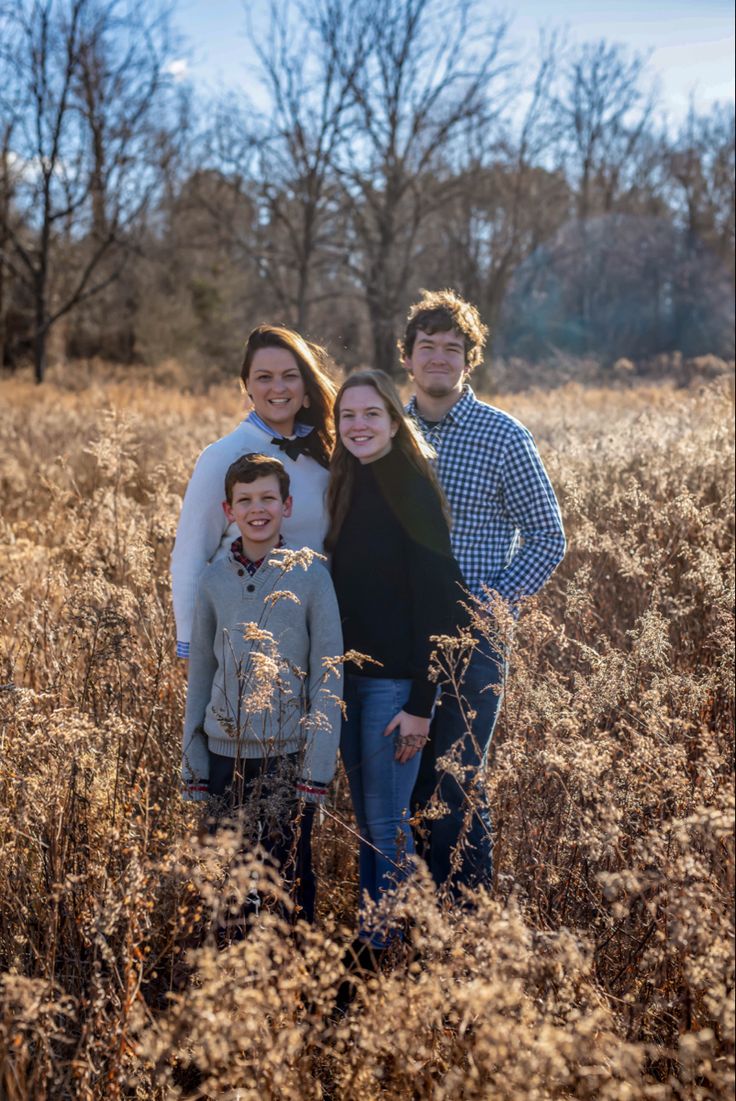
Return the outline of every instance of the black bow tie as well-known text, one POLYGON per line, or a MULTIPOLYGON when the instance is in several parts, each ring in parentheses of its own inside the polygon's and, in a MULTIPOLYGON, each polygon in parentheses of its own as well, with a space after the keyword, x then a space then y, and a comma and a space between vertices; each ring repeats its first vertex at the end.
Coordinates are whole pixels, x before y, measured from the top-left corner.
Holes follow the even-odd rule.
POLYGON ((297 460, 300 454, 311 455, 311 438, 312 432, 308 435, 294 438, 273 437, 271 441, 293 461, 297 460))

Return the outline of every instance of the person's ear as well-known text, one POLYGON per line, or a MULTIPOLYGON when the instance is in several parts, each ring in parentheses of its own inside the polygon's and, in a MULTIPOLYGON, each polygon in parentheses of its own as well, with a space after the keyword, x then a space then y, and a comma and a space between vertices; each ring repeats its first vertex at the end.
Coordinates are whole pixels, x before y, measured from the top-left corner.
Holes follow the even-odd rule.
POLYGON ((229 523, 234 523, 235 519, 233 511, 231 506, 227 500, 223 500, 222 505, 223 511, 229 523))
POLYGON ((399 423, 392 419, 391 422, 390 436, 393 440, 397 434, 399 430, 399 423))
POLYGON ((305 394, 302 405, 303 408, 308 409, 310 406, 311 402, 309 394, 305 394))
POLYGON ((407 373, 409 377, 413 378, 413 374, 410 360, 408 357, 404 356, 402 360, 402 364, 407 373))
POLYGON ((283 517, 288 518, 292 515, 293 499, 289 495, 283 503, 283 517))

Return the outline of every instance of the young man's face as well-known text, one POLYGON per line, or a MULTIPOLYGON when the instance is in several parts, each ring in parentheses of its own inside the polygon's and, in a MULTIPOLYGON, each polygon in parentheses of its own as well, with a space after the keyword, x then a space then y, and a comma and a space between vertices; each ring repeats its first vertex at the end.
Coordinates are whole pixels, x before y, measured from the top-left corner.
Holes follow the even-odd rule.
POLYGON ((432 398, 445 398, 455 394, 459 397, 462 391, 466 374, 464 336, 456 330, 440 331, 430 334, 418 329, 410 356, 404 357, 404 365, 413 378, 417 392, 432 398))
POLYGON ((265 548, 264 553, 277 544, 283 519, 291 515, 292 507, 292 498, 282 499, 278 479, 274 473, 256 479, 249 483, 235 482, 232 493, 232 503, 223 502, 223 509, 229 522, 236 524, 243 538, 244 547, 265 548))

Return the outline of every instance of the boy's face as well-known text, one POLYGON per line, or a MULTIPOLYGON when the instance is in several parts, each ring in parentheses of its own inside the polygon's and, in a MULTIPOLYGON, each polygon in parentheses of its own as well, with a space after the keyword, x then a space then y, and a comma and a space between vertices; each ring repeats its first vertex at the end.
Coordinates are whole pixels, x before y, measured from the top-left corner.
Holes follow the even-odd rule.
POLYGON ((413 378, 417 392, 433 398, 444 398, 454 394, 461 395, 467 370, 465 359, 465 344, 463 334, 454 329, 429 334, 419 329, 416 335, 411 355, 404 358, 404 365, 413 378))
POLYGON ((278 479, 273 473, 256 479, 249 483, 235 482, 232 493, 232 503, 223 502, 223 509, 229 522, 236 524, 243 538, 245 550, 249 545, 256 548, 268 550, 277 543, 283 519, 291 515, 292 507, 292 498, 282 499, 278 479))

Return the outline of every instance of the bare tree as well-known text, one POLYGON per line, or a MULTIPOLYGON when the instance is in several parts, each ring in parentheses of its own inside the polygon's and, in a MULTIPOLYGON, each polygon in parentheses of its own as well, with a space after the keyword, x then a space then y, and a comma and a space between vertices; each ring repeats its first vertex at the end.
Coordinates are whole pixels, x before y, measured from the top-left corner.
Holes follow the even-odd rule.
POLYGON ((339 51, 321 51, 309 23, 297 17, 288 0, 271 0, 271 31, 256 48, 272 109, 259 142, 261 193, 267 231, 260 250, 266 270, 298 329, 308 328, 310 309, 318 293, 312 283, 321 270, 334 263, 340 218, 340 194, 333 165, 339 147, 345 139, 345 119, 353 98, 353 85, 366 59, 368 44, 364 37, 350 38, 349 14, 343 3, 332 2, 323 5, 321 30, 334 43, 341 43, 339 51))
POLYGON ((698 114, 692 105, 685 120, 665 154, 672 209, 691 240, 698 240, 711 248, 728 267, 733 278, 734 268, 734 211, 736 203, 735 140, 734 105, 715 104, 708 114, 698 114))
POLYGON ((653 92, 646 92, 641 85, 647 62, 645 56, 628 53, 623 47, 603 41, 585 44, 566 62, 563 87, 556 100, 561 138, 571 181, 577 189, 577 216, 583 221, 594 213, 611 211, 649 125, 655 101, 653 92))
MULTIPOLYGON (((628 171, 634 162, 636 150, 646 135, 654 104, 653 93, 646 93, 641 86, 647 59, 639 54, 630 54, 622 47, 602 40, 596 43, 586 43, 570 56, 564 69, 562 87, 556 99, 559 138, 569 179, 576 193, 578 226, 568 237, 567 247, 576 252, 576 263, 585 267, 591 263, 592 253, 589 247, 589 220, 595 214, 612 214, 628 171)), ((578 321, 581 333, 589 332, 593 306, 591 297, 596 274, 591 266, 579 282, 578 321)))
POLYGON ((351 79, 364 58, 365 46, 360 40, 349 42, 342 33, 347 19, 344 4, 332 3, 327 14, 333 37, 344 41, 339 64, 335 56, 320 49, 313 29, 289 0, 270 0, 270 24, 268 34, 252 34, 268 104, 264 112, 256 110, 249 95, 230 91, 216 107, 205 138, 203 162, 230 184, 233 202, 244 196, 258 208, 254 224, 227 226, 225 208, 210 202, 211 193, 201 195, 216 234, 226 229, 235 248, 241 250, 244 269, 256 262, 264 287, 264 297, 274 303, 282 318, 302 330, 309 330, 311 309, 332 294, 320 277, 339 262, 340 253, 335 243, 341 238, 342 203, 333 163, 337 147, 344 139, 344 120, 352 98, 351 79))
POLYGON ((10 239, 10 219, 14 216, 13 207, 15 168, 12 162, 11 145, 15 120, 9 113, 1 123, 0 138, 0 366, 7 366, 10 361, 7 327, 7 321, 12 290, 12 273, 5 258, 10 239))
POLYGON ((491 106, 490 89, 507 68, 503 52, 507 25, 502 19, 485 25, 471 3, 460 0, 447 6, 436 0, 346 0, 341 6, 334 0, 316 3, 311 16, 324 50, 349 77, 352 94, 350 139, 335 150, 335 160, 350 213, 352 239, 346 242, 345 265, 363 289, 371 328, 374 365, 389 372, 395 370, 395 324, 400 312, 406 305, 419 230, 434 209, 449 199, 455 176, 448 168, 455 145, 470 125, 483 118, 487 126, 501 107, 500 98, 491 106), (366 45, 365 62, 348 75, 343 63, 346 41, 366 45), (348 14, 337 36, 332 12, 337 5, 348 14))
POLYGON ((25 215, 20 225, 6 218, 3 258, 16 277, 27 287, 34 304, 34 364, 36 381, 42 382, 46 367, 48 334, 59 320, 118 279, 124 259, 123 240, 140 217, 154 191, 158 136, 165 114, 162 102, 168 46, 165 19, 140 2, 116 0, 21 0, 5 17, 2 79, 19 93, 14 108, 13 154, 22 163, 15 194, 16 207, 25 215))
MULTIPOLYGON (((508 285, 516 266, 552 235, 569 216, 570 191, 563 172, 555 166, 551 155, 555 141, 551 93, 560 46, 558 34, 540 37, 540 55, 530 84, 519 82, 516 100, 524 106, 520 117, 507 117, 490 135, 485 125, 473 128, 466 144, 466 161, 456 181, 455 196, 430 219, 422 235, 430 262, 420 261, 421 278, 434 284, 451 282, 480 307, 494 334, 508 285)), ((525 73, 534 63, 522 65, 525 73)))

